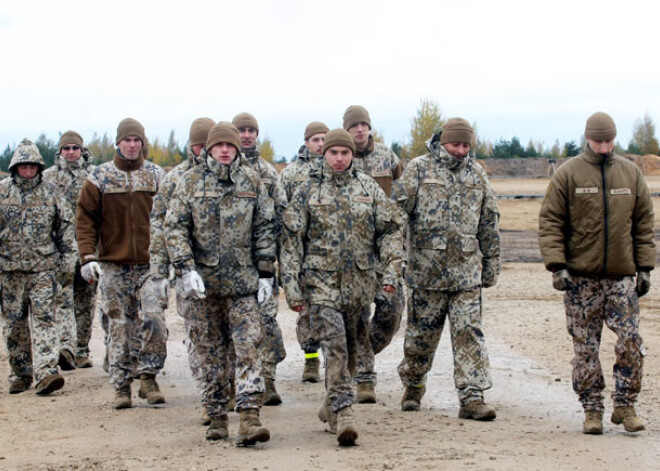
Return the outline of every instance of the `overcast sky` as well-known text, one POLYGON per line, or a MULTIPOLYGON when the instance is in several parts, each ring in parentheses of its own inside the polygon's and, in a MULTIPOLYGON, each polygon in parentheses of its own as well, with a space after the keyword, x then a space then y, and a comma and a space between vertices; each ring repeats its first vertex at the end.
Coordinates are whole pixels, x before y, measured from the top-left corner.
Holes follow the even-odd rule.
POLYGON ((351 104, 361 104, 370 111, 373 126, 388 142, 408 140, 411 121, 422 97, 438 101, 444 117, 460 116, 476 123, 481 137, 493 141, 518 136, 524 145, 532 138, 550 147, 555 140, 579 142, 587 116, 596 111, 610 112, 618 126, 617 140, 626 148, 636 119, 648 113, 657 125, 660 121, 660 61, 658 33, 659 1, 451 1, 432 0, 322 1, 112 1, 3 1, 0 11, 0 150, 27 137, 34 139, 42 132, 54 140, 67 129, 77 130, 88 140, 94 132, 114 138, 118 121, 129 116, 142 122, 150 139, 166 139, 172 129, 181 144, 186 143, 191 120, 203 116, 230 121, 234 115, 245 110, 257 116, 262 136, 272 139, 277 155, 293 156, 302 142, 304 127, 312 120, 324 121, 332 128, 341 126, 343 112, 351 104))

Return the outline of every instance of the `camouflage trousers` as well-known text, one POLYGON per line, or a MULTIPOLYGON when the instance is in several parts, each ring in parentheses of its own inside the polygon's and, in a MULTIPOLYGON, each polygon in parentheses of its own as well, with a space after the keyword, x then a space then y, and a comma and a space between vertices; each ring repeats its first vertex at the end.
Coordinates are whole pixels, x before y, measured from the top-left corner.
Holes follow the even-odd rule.
POLYGON ((55 278, 54 270, 33 273, 21 272, 0 272, 0 292, 2 328, 10 365, 9 381, 12 382, 20 378, 31 379, 34 375, 34 380, 38 383, 47 376, 58 373, 59 346, 59 329, 54 302, 58 282, 55 278))
POLYGON ((262 376, 266 379, 270 379, 275 380, 277 364, 283 361, 286 357, 286 353, 281 330, 276 318, 279 306, 279 291, 277 283, 277 279, 275 276, 273 286, 273 296, 259 307, 260 320, 262 329, 262 341, 260 347, 260 352, 262 364, 262 376))
POLYGON ((166 347, 168 332, 165 322, 163 306, 156 296, 147 278, 149 274, 149 265, 121 265, 104 261, 101 265, 103 272, 99 285, 99 293, 102 312, 107 316, 109 339, 108 347, 111 382, 117 390, 131 383, 134 378, 142 374, 156 375, 163 367, 167 354, 166 347))
POLYGON ((231 348, 232 342, 235 358, 234 364, 236 410, 259 409, 261 396, 265 389, 264 379, 261 374, 261 360, 259 349, 262 339, 262 329, 259 317, 259 312, 255 294, 233 298, 220 296, 220 280, 215 276, 213 267, 196 267, 206 286, 206 298, 202 300, 191 299, 188 313, 190 325, 188 332, 196 356, 199 360, 201 373, 203 380, 203 393, 202 402, 209 417, 217 417, 226 414, 226 406, 231 394, 230 378, 231 348))
POLYGON ((320 340, 324 358, 326 396, 330 398, 334 412, 354 404, 354 394, 351 384, 351 380, 357 361, 357 345, 358 339, 357 335, 358 323, 364 308, 349 309, 343 312, 327 306, 313 304, 308 307, 313 334, 320 340))
POLYGON ((395 287, 396 291, 392 293, 387 292, 382 289, 382 275, 377 274, 376 291, 374 300, 375 306, 373 317, 371 313, 371 306, 366 307, 360 319, 358 327, 358 372, 355 379, 358 383, 365 382, 376 382, 375 363, 375 356, 388 346, 399 328, 405 304, 405 298, 403 280, 399 278, 395 287))
POLYGON ((309 310, 306 305, 303 311, 299 312, 296 323, 296 334, 298 342, 302 350, 307 354, 315 353, 321 348, 319 340, 315 337, 311 328, 309 310))
POLYGON ((625 406, 634 404, 641 389, 644 350, 641 336, 639 334, 639 304, 633 277, 628 276, 615 279, 583 277, 573 276, 571 289, 565 292, 564 299, 567 321, 567 329, 573 340, 574 351, 572 379, 574 390, 578 395, 584 410, 603 410, 603 393, 605 383, 599 357, 599 353, 603 324, 615 333, 617 338, 615 349, 616 360, 613 368, 614 388, 612 395, 614 406, 625 406))
POLYGON ((68 350, 77 357, 89 357, 89 342, 91 338, 93 317, 95 308, 96 289, 97 283, 90 284, 82 277, 80 271, 80 265, 76 263, 76 268, 72 285, 59 286, 57 302, 58 302, 57 314, 61 329, 60 334, 61 348, 68 350))
POLYGON ((404 345, 404 358, 397 369, 404 386, 414 386, 426 383, 427 373, 430 371, 446 318, 449 320, 454 366, 454 381, 461 405, 483 398, 483 391, 490 388, 492 384, 489 368, 489 361, 482 328, 482 312, 481 287, 467 290, 453 292, 416 289, 412 290, 408 303, 407 324, 404 345))

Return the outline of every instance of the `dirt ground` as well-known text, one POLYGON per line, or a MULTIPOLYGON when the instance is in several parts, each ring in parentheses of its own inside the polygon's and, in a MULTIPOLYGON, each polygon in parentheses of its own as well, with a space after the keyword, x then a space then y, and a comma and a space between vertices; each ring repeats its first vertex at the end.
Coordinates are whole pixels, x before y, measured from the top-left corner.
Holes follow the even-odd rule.
MULTIPOLYGON (((582 412, 571 386, 572 345, 566 332, 561 294, 552 289, 549 275, 538 262, 520 263, 519 259, 534 258, 536 221, 540 200, 500 200, 505 262, 498 286, 484 291, 484 328, 491 359, 493 388, 486 393, 486 400, 497 408, 498 419, 488 424, 457 419, 458 405, 453 385, 451 351, 448 336, 442 338, 420 413, 403 413, 400 409, 402 387, 395 370, 402 357, 403 327, 390 346, 377 357, 378 404, 355 406, 360 436, 356 448, 340 449, 315 416, 323 398, 323 384, 300 383, 303 356, 295 341, 295 314, 280 301, 279 320, 285 335, 288 356, 279 367, 277 384, 285 402, 281 406, 262 409, 263 423, 271 430, 271 441, 250 449, 238 448, 230 441, 207 443, 200 420, 203 411, 189 371, 183 340, 183 321, 171 310, 167 313, 170 332, 168 361, 159 381, 168 403, 153 408, 138 397, 134 386, 134 408, 120 411, 112 410, 113 391, 100 365, 103 350, 98 321, 92 342, 94 368, 64 373, 67 383, 63 389, 47 397, 37 397, 32 390, 11 397, 7 391, 8 364, 4 350, 0 355, 0 469, 25 470, 333 470, 520 469, 654 469, 660 458, 660 283, 655 278, 650 294, 642 299, 642 333, 647 353, 642 391, 637 410, 647 423, 647 431, 630 435, 608 421, 612 403, 607 400, 604 436, 586 436, 581 433, 582 412)), ((547 179, 492 181, 497 193, 544 193, 547 179)), ((601 355, 609 391, 613 358, 613 334, 605 331, 601 355)), ((238 424, 237 414, 230 413, 230 435, 234 439, 238 424)), ((648 180, 653 192, 660 188, 660 177, 648 180)))

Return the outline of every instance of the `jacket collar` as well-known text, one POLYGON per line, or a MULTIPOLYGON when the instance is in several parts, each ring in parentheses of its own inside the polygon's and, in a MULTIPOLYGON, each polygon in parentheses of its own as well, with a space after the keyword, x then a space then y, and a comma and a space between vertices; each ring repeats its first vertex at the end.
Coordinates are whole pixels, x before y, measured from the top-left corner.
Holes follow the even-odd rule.
POLYGON ((142 150, 136 160, 130 160, 123 157, 119 152, 117 148, 113 158, 113 162, 118 169, 124 171, 129 172, 134 171, 140 169, 143 165, 144 160, 142 150))

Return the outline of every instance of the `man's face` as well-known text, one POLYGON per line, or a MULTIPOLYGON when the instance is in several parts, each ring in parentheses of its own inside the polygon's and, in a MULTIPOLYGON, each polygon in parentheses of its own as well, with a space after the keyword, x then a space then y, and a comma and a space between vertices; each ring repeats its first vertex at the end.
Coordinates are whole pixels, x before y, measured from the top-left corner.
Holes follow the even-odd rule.
POLYGON ((131 160, 135 160, 139 157, 142 145, 141 139, 137 136, 128 136, 119 142, 118 147, 120 152, 126 159, 131 160))
POLYGON ((240 140, 242 148, 250 148, 256 145, 258 134, 257 130, 253 128, 249 127, 243 127, 239 129, 240 140))
POLYGON ((17 167, 17 172, 19 176, 25 179, 32 179, 37 175, 38 171, 38 165, 34 164, 18 164, 17 167))
POLYGON ((362 122, 355 125, 351 127, 348 131, 353 137, 355 143, 358 148, 363 149, 367 146, 370 133, 370 126, 366 123, 362 122))
POLYGON ((462 142, 444 143, 443 146, 447 152, 455 158, 461 160, 467 156, 469 152, 470 148, 470 144, 462 142))
POLYGON ((217 143, 208 151, 212 158, 219 163, 225 165, 231 164, 234 160, 237 154, 237 149, 233 145, 226 143, 217 143))
POLYGON ((615 144, 614 143, 614 139, 608 140, 602 140, 598 141, 590 139, 587 139, 587 142, 592 151, 598 154, 607 154, 611 153, 614 149, 615 144))
POLYGON ((192 145, 191 148, 192 151, 195 156, 199 156, 204 147, 204 144, 194 144, 196 145, 192 145))
POLYGON ((66 144, 62 146, 60 154, 66 161, 71 162, 75 161, 81 158, 82 150, 80 146, 76 144, 66 144))
POLYGON ((351 164, 353 156, 353 153, 350 148, 343 146, 332 146, 326 150, 324 156, 330 167, 334 169, 335 171, 342 172, 349 168, 351 164))
POLYGON ((306 147, 313 153, 317 155, 321 155, 324 141, 325 133, 316 133, 307 140, 305 142, 306 147))

